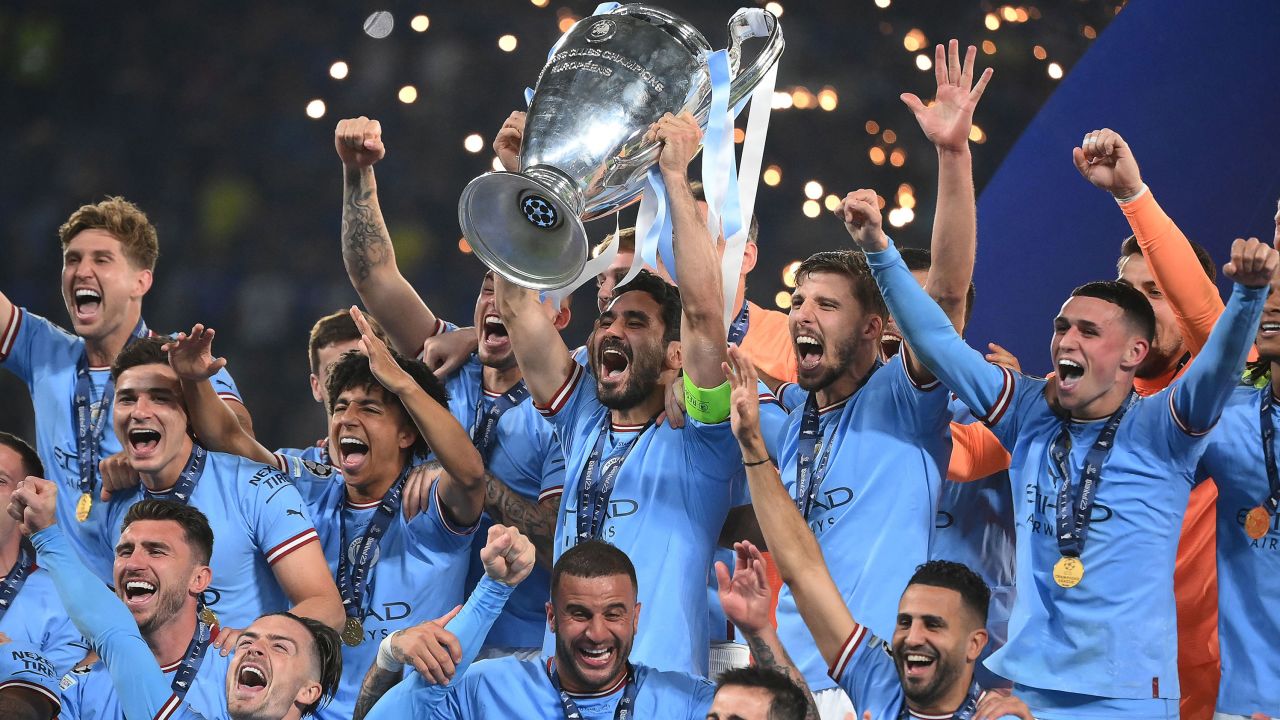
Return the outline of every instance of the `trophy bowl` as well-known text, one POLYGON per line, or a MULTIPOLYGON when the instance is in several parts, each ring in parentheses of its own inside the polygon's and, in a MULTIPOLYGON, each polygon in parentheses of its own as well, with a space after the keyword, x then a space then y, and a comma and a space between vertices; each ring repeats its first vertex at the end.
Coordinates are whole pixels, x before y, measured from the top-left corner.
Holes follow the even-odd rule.
MULTIPOLYGON (((627 4, 577 22, 556 44, 538 78, 526 118, 518 172, 490 172, 474 179, 464 188, 459 204, 459 225, 473 252, 492 270, 513 282, 532 289, 551 290, 571 284, 580 274, 589 254, 589 243, 583 222, 612 214, 640 199, 649 168, 658 160, 659 144, 642 141, 648 128, 665 114, 689 110, 705 129, 710 107, 711 87, 706 58, 713 51, 705 38, 690 24, 663 9, 641 4, 627 4)), ((728 97, 731 108, 748 95, 780 57, 785 45, 776 17, 762 9, 743 8, 728 23, 730 68, 734 76, 728 97), (751 65, 739 70, 742 40, 765 36, 765 45, 751 65)))

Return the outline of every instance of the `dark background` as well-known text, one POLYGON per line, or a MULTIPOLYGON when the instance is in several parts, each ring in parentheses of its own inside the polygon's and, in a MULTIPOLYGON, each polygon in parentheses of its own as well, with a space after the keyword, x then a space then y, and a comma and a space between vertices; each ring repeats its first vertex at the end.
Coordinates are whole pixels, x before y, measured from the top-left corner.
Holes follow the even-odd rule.
MULTIPOLYGON (((403 272, 441 316, 468 324, 483 268, 460 249, 455 207, 462 185, 491 166, 490 139, 509 111, 523 107, 522 90, 534 81, 564 16, 590 15, 595 3, 551 1, 544 9, 522 0, 430 2, 7 3, 0 12, 0 229, 0 288, 14 303, 66 324, 59 288, 60 252, 55 229, 80 204, 119 194, 145 208, 160 231, 161 257, 144 315, 153 329, 168 331, 204 322, 219 330, 215 351, 226 356, 267 446, 308 444, 324 431, 307 385, 306 337, 314 319, 356 300, 342 268, 339 247, 341 176, 331 137, 338 119, 364 114, 381 120, 389 153, 378 169, 382 202, 403 272), (365 18, 376 9, 392 11, 397 24, 389 37, 376 41, 361 31, 365 18), (463 138, 478 131, 486 140, 481 154, 464 151, 463 138), (317 97, 328 105, 323 118, 311 120, 304 108, 317 97), (338 59, 351 66, 346 80, 332 80, 328 68, 338 59), (413 105, 397 100, 398 88, 411 83, 419 92, 413 105), (519 38, 515 52, 501 52, 496 39, 507 32, 519 38), (410 30, 410 19, 421 12, 431 19, 426 33, 410 30)), ((902 244, 927 245, 934 202, 935 155, 897 96, 904 90, 931 97, 934 73, 919 69, 903 38, 917 29, 931 46, 955 35, 964 43, 994 42, 995 54, 979 52, 978 67, 993 66, 997 72, 975 118, 985 137, 973 147, 979 191, 1059 83, 1046 72, 1050 61, 1069 71, 1124 3, 1075 0, 1015 4, 897 0, 881 9, 871 0, 808 1, 782 2, 787 49, 780 64, 779 90, 833 88, 839 96, 836 110, 775 110, 764 161, 783 170, 779 186, 760 188, 761 258, 747 294, 759 304, 773 308, 785 265, 814 251, 848 243, 835 219, 803 215, 804 183, 816 179, 828 194, 872 186, 893 204, 901 183, 914 187, 916 220, 889 232, 902 244), (906 153, 904 166, 873 165, 868 152, 874 147, 906 153), (986 28, 989 12, 1001 19, 997 30, 986 28)), ((724 23, 745 0, 667 0, 661 4, 694 23, 717 48, 725 43, 724 23)), ((0 372, 0 428, 33 436, 26 390, 13 376, 0 372)), ((582 339, 595 301, 580 291, 570 342, 582 339)), ((598 237, 614 227, 608 220, 591 228, 598 237)))

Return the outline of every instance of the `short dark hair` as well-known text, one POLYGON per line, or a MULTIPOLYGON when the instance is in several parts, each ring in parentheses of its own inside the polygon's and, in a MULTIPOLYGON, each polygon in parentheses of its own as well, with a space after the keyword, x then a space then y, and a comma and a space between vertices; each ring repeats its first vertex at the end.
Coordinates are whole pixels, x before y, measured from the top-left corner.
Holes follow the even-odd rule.
POLYGON ((986 626, 990 599, 990 589, 984 580, 965 564, 943 560, 931 560, 918 566, 907 585, 922 585, 951 589, 960 594, 964 603, 979 618, 982 625, 986 626))
MULTIPOLYGON (((1193 241, 1187 240, 1206 275, 1211 281, 1216 282, 1216 267, 1213 259, 1207 250, 1201 245, 1193 241)), ((1128 257, 1136 254, 1145 256, 1135 235, 1131 235, 1122 242, 1120 257, 1117 262, 1117 271, 1121 266, 1128 257)))
POLYGON ((717 689, 729 686, 757 688, 769 693, 771 699, 767 720, 803 720, 806 716, 809 700, 799 686, 779 670, 756 665, 729 669, 723 672, 718 678, 717 689))
POLYGON ((341 641, 337 632, 317 620, 307 617, 299 616, 287 611, 282 611, 267 614, 261 617, 276 615, 289 618, 301 624, 311 635, 315 649, 314 659, 317 665, 321 695, 316 701, 302 708, 301 715, 304 717, 315 714, 320 708, 328 704, 333 698, 341 680, 342 668, 341 641))
POLYGON ((849 250, 817 252, 801 262, 796 272, 797 283, 813 273, 830 273, 846 276, 853 286, 853 295, 865 312, 888 318, 888 310, 879 288, 872 275, 862 252, 849 250))
MULTIPOLYGON (((398 406, 412 424, 412 419, 398 396, 380 384, 371 371, 368 357, 359 351, 352 350, 345 353, 333 364, 326 384, 327 406, 332 414, 336 398, 343 392, 353 387, 360 387, 367 390, 375 387, 381 389, 388 402, 398 406)), ((431 398, 447 409, 448 405, 448 394, 443 384, 424 362, 405 358, 392 349, 388 348, 392 357, 431 398)), ((414 455, 425 454, 429 449, 420 431, 411 451, 414 455)))
MULTIPOLYGON (((905 247, 900 247, 899 251, 909 270, 913 272, 922 271, 928 271, 931 267, 931 251, 925 248, 905 247)), ((971 279, 967 290, 964 317, 966 327, 971 317, 976 297, 976 288, 971 279)))
POLYGON ((29 476, 44 477, 44 468, 43 464, 34 448, 22 438, 7 432, 0 432, 0 446, 8 447, 20 456, 25 474, 29 476))
POLYGON ((663 342, 670 342, 678 340, 680 331, 682 306, 678 289, 652 272, 642 269, 632 280, 616 288, 613 295, 615 299, 628 292, 636 291, 645 293, 655 300, 661 309, 661 318, 664 324, 663 342))
POLYGON ((552 570, 551 585, 552 596, 556 594, 560 578, 565 575, 580 578, 592 578, 625 575, 629 578, 633 587, 638 590, 638 581, 633 563, 623 551, 604 541, 591 539, 582 541, 565 551, 555 563, 552 570))
MULTIPOLYGON (((359 340, 362 335, 347 309, 341 309, 319 319, 311 328, 308 343, 308 353, 311 371, 315 374, 319 369, 319 351, 325 347, 335 344, 359 340)), ((384 330, 373 316, 366 313, 365 317, 375 334, 385 342, 389 342, 384 330)))
MULTIPOLYGON (((754 212, 749 221, 747 241, 754 244, 758 242, 759 225, 757 217, 754 212)), ((691 192, 695 199, 699 202, 706 203, 705 190, 703 183, 695 180, 689 183, 691 192)))
POLYGON ((1125 283, 1117 281, 1095 281, 1080 286, 1072 291, 1071 297, 1092 297, 1117 305, 1121 309, 1126 320, 1138 334, 1149 342, 1154 339, 1156 322, 1153 309, 1144 294, 1135 288, 1125 283))
POLYGON ((117 380, 124 371, 133 367, 152 364, 162 364, 168 367, 168 353, 162 349, 169 339, 163 337, 155 336, 136 340, 126 345, 115 358, 110 369, 110 374, 113 380, 117 380))
POLYGON ((201 511, 190 505, 167 500, 143 499, 132 505, 126 513, 121 525, 122 534, 133 522, 148 520, 176 522, 183 530, 185 540, 191 546, 197 560, 204 565, 209 565, 213 548, 214 536, 207 518, 201 511))

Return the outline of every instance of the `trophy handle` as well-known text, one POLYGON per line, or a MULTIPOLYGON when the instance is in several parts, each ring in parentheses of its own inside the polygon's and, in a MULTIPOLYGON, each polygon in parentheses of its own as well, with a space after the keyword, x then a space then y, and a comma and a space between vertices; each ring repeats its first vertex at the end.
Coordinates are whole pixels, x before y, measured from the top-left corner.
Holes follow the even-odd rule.
POLYGON ((728 21, 729 45, 728 49, 731 67, 735 72, 730 91, 729 106, 733 107, 756 88, 765 75, 779 59, 785 48, 784 37, 776 16, 762 8, 741 8, 728 21), (767 37, 765 46, 750 65, 739 71, 742 41, 747 39, 767 37))

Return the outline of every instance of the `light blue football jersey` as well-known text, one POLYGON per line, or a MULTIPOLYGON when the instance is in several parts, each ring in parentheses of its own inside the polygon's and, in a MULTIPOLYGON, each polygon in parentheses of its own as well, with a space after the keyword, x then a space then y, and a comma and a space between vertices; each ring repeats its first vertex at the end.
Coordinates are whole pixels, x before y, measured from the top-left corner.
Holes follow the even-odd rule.
MULTIPOLYGON (((63 710, 60 720, 126 720, 122 704, 107 668, 101 660, 86 668, 78 668, 63 675, 61 683, 63 702, 63 710)), ((226 679, 234 655, 222 656, 219 650, 209 647, 206 651, 193 681, 183 701, 193 709, 208 718, 222 718, 227 716, 226 679)), ((173 678, 179 663, 160 667, 165 684, 172 689, 173 678)))
MULTIPOLYGON (((73 408, 78 364, 84 353, 84 340, 62 329, 43 317, 16 307, 8 327, 0 332, 0 365, 17 375, 29 388, 34 409, 36 429, 36 447, 45 469, 46 478, 57 483, 63 502, 58 502, 58 520, 67 530, 68 539, 93 572, 105 583, 111 583, 112 552, 107 551, 106 508, 98 499, 100 484, 96 466, 93 470, 93 503, 88 519, 82 523, 76 520, 76 501, 81 495, 76 426, 73 408)), ((99 460, 121 451, 122 446, 112 430, 113 398, 103 399, 102 395, 110 374, 108 367, 90 367, 91 391, 91 409, 95 417, 105 408, 107 415, 102 421, 99 460)), ((210 379, 220 397, 240 402, 240 394, 225 367, 210 379)))
POLYGON ((41 654, 53 665, 59 678, 87 655, 88 646, 69 619, 47 572, 37 568, 30 572, 12 604, 0 619, 0 632, 16 642, 25 642, 40 650, 41 654))
POLYGON ((61 706, 58 676, 51 660, 44 656, 38 647, 24 641, 13 640, 0 645, 0 692, 7 690, 22 690, 39 695, 47 701, 52 711, 51 718, 66 717, 65 710, 60 716, 59 711, 61 706))

